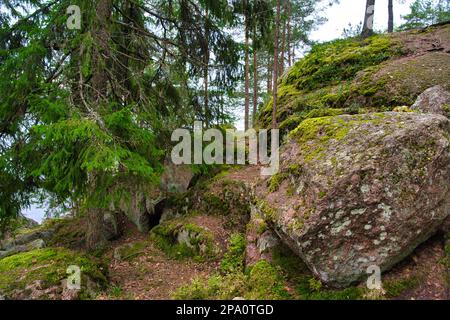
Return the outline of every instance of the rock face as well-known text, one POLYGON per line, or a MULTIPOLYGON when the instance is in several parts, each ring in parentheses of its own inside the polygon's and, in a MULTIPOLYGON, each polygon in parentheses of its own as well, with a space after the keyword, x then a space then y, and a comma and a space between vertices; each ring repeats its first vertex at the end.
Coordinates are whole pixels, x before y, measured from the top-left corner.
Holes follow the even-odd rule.
POLYGON ((0 242, 0 259, 19 253, 31 251, 37 249, 43 249, 46 245, 44 240, 49 239, 53 235, 54 231, 52 230, 48 230, 44 231, 34 231, 29 233, 6 239, 0 242))
POLYGON ((428 89, 418 97, 416 103, 410 108, 413 110, 417 110, 426 113, 438 114, 446 116, 450 118, 450 93, 441 86, 437 85, 428 89))
POLYGON ((421 243, 429 238, 450 214, 450 123, 448 119, 439 115, 391 112, 353 116, 343 116, 320 118, 306 120, 290 134, 290 141, 280 150, 280 173, 256 187, 257 208, 278 234, 306 263, 313 272, 323 283, 337 287, 344 287, 367 277, 366 271, 369 266, 377 265, 385 272, 408 255, 421 243))
POLYGON ((149 186, 127 186, 128 194, 123 196, 121 200, 116 203, 111 205, 111 211, 116 213, 120 212, 124 213, 133 224, 135 224, 140 232, 146 233, 151 229, 153 220, 159 220, 158 205, 162 203, 167 196, 167 194, 180 193, 186 192, 193 177, 193 172, 189 166, 176 166, 166 161, 164 172, 161 178, 161 184, 159 187, 149 186))

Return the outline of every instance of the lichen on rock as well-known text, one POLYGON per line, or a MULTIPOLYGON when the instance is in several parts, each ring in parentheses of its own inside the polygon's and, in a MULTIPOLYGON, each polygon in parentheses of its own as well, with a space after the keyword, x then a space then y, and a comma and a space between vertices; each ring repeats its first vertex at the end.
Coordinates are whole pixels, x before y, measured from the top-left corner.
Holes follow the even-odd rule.
POLYGON ((390 113, 330 117, 306 120, 290 134, 290 139, 281 150, 280 169, 286 176, 277 190, 268 190, 268 182, 262 182, 257 188, 258 207, 261 213, 284 241, 304 260, 316 276, 326 284, 338 287, 344 287, 363 278, 369 265, 378 265, 383 270, 387 270, 408 255, 421 243, 430 237, 449 214, 450 188, 448 178, 450 174, 450 122, 444 117, 430 114, 402 113, 390 113), (289 173, 292 166, 301 167, 295 174, 289 173))

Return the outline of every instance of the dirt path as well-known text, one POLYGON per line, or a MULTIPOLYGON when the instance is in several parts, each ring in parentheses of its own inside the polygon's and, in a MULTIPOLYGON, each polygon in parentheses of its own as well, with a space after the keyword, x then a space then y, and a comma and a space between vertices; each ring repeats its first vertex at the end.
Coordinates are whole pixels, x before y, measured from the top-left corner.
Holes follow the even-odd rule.
POLYGON ((223 254, 227 250, 230 232, 223 228, 225 218, 202 215, 190 217, 192 222, 214 234, 215 245, 222 252, 217 254, 217 259, 210 261, 196 262, 191 259, 185 259, 179 260, 168 257, 166 253, 157 248, 148 235, 140 234, 135 228, 129 227, 127 235, 112 243, 111 247, 105 255, 110 260, 109 271, 110 288, 99 296, 99 300, 113 299, 140 300, 162 300, 171 299, 173 292, 180 287, 189 283, 195 278, 206 278, 217 271, 223 254), (115 250, 133 244, 138 244, 142 247, 135 258, 119 260, 114 257, 115 250))

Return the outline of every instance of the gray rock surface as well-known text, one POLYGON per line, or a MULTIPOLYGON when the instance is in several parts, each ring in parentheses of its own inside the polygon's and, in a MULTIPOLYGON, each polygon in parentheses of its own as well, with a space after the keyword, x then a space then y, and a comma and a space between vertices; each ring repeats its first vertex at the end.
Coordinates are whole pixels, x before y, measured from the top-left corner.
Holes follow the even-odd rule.
POLYGON ((417 99, 417 100, 411 108, 412 110, 416 110, 425 113, 429 113, 438 114, 446 116, 450 118, 450 93, 441 86, 437 85, 428 89, 421 94, 417 99))
POLYGON ((366 115, 330 117, 305 120, 291 135, 290 140, 282 149, 280 155, 280 172, 269 180, 262 183, 256 188, 257 208, 286 244, 303 259, 316 276, 324 283, 336 287, 344 287, 365 278, 367 268, 372 265, 378 266, 385 272, 408 255, 420 244, 434 234, 450 214, 450 123, 448 119, 440 115, 408 113, 383 113, 366 115))

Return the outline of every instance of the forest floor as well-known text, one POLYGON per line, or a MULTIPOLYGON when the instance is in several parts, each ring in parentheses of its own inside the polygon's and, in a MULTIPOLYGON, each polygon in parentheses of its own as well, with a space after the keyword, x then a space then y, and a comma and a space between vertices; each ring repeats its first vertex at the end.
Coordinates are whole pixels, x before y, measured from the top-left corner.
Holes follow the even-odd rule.
MULTIPOLYGON (((152 242, 149 236, 138 232, 136 228, 129 226, 127 233, 120 239, 111 243, 111 247, 105 255, 110 262, 109 269, 110 289, 96 298, 100 300, 112 299, 153 300, 165 300, 170 299, 174 291, 180 287, 189 283, 196 278, 207 278, 219 269, 220 259, 212 261, 207 260, 199 262, 192 259, 177 259, 169 256, 152 242), (116 250, 134 244, 143 244, 141 249, 131 258, 122 260, 114 258, 116 250)), ((222 228, 223 222, 221 217, 200 215, 193 218, 195 224, 215 234, 216 245, 225 251, 228 245, 229 233, 222 228)))

